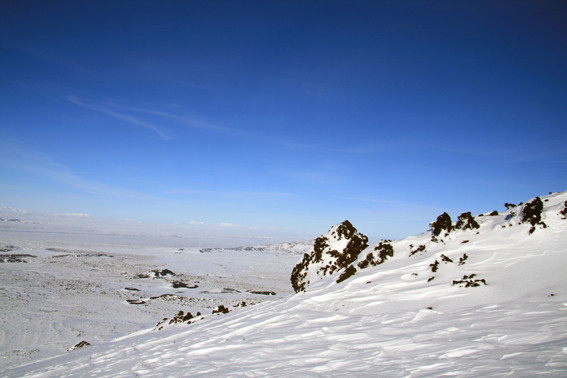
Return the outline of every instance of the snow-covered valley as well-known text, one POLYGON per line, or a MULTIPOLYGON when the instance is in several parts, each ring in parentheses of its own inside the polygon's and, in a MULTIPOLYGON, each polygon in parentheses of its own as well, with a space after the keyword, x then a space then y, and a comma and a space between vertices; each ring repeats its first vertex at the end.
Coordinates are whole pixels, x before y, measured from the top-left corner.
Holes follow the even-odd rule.
POLYGON ((265 241, 260 237, 248 236, 244 238, 229 235, 225 240, 209 240, 201 234, 184 235, 181 229, 173 236, 146 226, 113 221, 109 224, 102 225, 99 220, 87 220, 70 217, 39 217, 35 214, 15 214, 8 209, 4 209, 11 217, 4 217, 0 225, 0 334, 0 371, 15 365, 58 354, 84 340, 91 344, 107 342, 134 332, 153 327, 165 317, 172 317, 180 311, 207 314, 220 305, 230 308, 243 302, 249 305, 286 296, 293 292, 289 283, 289 271, 302 253, 309 249, 309 244, 290 243, 242 248, 222 247, 236 243, 251 243, 265 241), (212 247, 198 247, 199 244, 212 247))
POLYGON ((46 250, 47 244, 32 248, 3 229, 3 243, 21 249, 2 253, 38 255, 27 263, 1 263, 3 307, 2 341, 5 366, 1 376, 290 376, 501 376, 533 376, 537 375, 566 376, 567 364, 567 191, 527 200, 525 204, 510 205, 503 211, 472 216, 465 213, 455 222, 442 214, 425 233, 396 241, 385 240, 373 246, 346 221, 315 240, 314 246, 290 245, 253 250, 215 249, 177 249, 148 243, 142 254, 122 246, 75 251, 64 245, 65 251, 46 250), (24 359, 8 357, 11 351, 26 350, 24 346, 15 347, 17 337, 27 338, 30 360, 56 353, 54 343, 41 355, 45 336, 58 339, 59 355, 18 366, 24 359), (91 345, 65 353, 61 340, 88 340, 91 345), (204 314, 169 324, 178 309, 204 314), (155 270, 172 269, 178 276, 136 278, 155 270), (187 298, 191 303, 150 298, 169 292, 187 298), (165 311, 168 318, 160 331, 155 316, 165 311), (213 308, 224 303, 231 312, 211 315, 213 308), (175 280, 200 287, 172 289, 175 280), (82 320, 95 325, 84 332, 80 326, 82 320), (289 281, 293 269, 295 276, 296 295, 289 281), (251 291, 276 292, 273 296, 255 294, 251 291), (126 302, 136 298, 146 303, 137 305, 126 302), (119 329, 125 335, 111 341, 119 329), (235 307, 244 301, 254 306, 235 307), (82 279, 81 271, 92 270, 82 279))

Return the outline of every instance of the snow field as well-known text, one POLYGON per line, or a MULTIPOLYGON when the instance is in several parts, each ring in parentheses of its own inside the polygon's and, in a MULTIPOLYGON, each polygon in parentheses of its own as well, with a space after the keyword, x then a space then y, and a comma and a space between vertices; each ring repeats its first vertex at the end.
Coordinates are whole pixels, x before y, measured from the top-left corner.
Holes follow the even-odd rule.
MULTIPOLYGON (((567 282, 564 273, 567 269, 567 222, 558 213, 567 199, 565 192, 542 197, 546 206, 542 218, 548 228, 538 225, 530 235, 530 224, 519 224, 522 208, 518 206, 495 216, 476 217, 481 228, 472 230, 454 230, 433 243, 430 232, 391 243, 395 252, 393 257, 377 266, 357 270, 355 275, 337 285, 336 279, 339 274, 313 281, 304 292, 232 311, 228 314, 208 317, 191 325, 175 324, 158 331, 148 330, 107 343, 100 343, 45 360, 3 371, 4 376, 76 377, 81 376, 290 376, 425 377, 447 375, 466 377, 510 375, 524 377, 540 375, 567 376, 567 282), (463 281, 486 280, 475 287, 466 287, 463 281), (423 250, 410 255, 420 245, 426 246, 423 250)), ((374 250, 372 245, 359 258, 374 250)))

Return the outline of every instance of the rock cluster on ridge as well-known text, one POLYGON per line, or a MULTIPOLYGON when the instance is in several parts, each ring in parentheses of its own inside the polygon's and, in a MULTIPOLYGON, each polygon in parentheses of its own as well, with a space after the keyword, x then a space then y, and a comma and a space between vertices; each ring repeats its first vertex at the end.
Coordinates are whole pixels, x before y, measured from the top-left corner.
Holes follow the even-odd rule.
POLYGON ((439 268, 450 263, 461 274, 446 281, 450 286, 475 287, 488 284, 486 280, 477 276, 476 272, 470 272, 468 267, 471 245, 481 242, 488 237, 497 238, 506 237, 523 238, 525 234, 532 235, 538 230, 557 228, 556 220, 567 220, 567 192, 551 193, 547 196, 537 197, 517 205, 505 203, 506 210, 501 213, 496 211, 475 216, 468 212, 461 213, 455 223, 446 211, 430 223, 428 232, 399 241, 383 240, 373 247, 367 245, 368 238, 356 230, 348 220, 331 228, 328 233, 316 239, 312 248, 293 269, 291 277, 292 286, 296 292, 305 291, 307 286, 321 279, 328 277, 338 284, 356 275, 361 270, 377 266, 394 257, 394 251, 408 252, 410 257, 428 258, 424 272, 415 274, 412 279, 419 276, 430 282, 437 277, 439 268))
POLYGON ((349 268, 358 257, 361 252, 368 247, 368 237, 358 232, 348 220, 345 221, 331 228, 328 233, 315 239, 313 247, 309 253, 304 254, 303 258, 293 269, 291 277, 291 282, 293 287, 296 292, 304 291, 306 286, 314 280, 323 278, 331 275, 339 270, 349 268))

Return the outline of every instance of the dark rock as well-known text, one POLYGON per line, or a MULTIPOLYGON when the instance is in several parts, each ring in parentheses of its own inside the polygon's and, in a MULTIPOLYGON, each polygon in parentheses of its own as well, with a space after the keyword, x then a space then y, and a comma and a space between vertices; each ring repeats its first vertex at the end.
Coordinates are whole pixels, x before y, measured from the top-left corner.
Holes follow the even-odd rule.
POLYGON ((461 266, 459 265, 464 265, 466 260, 468 259, 468 256, 465 252, 462 257, 459 260, 458 265, 461 266))
POLYGON ((68 350, 69 351, 78 349, 87 346, 92 345, 88 342, 83 340, 84 341, 82 341, 78 343, 74 346, 66 350, 68 350))
POLYGON ((340 275, 336 281, 336 283, 339 283, 349 278, 355 274, 356 272, 356 268, 353 267, 355 266, 350 265, 350 266, 346 268, 344 272, 340 275))
POLYGON ((449 215, 445 212, 439 216, 438 217, 435 221, 430 223, 430 226, 435 237, 439 236, 444 230, 446 236, 453 229, 452 225, 452 221, 449 215))
POLYGON ((293 268, 291 276, 291 282, 295 292, 304 291, 306 286, 310 283, 307 277, 310 271, 320 278, 331 275, 340 270, 349 267, 358 257, 361 252, 368 247, 368 238, 356 230, 348 220, 346 220, 340 224, 331 228, 328 233, 315 239, 313 247, 310 253, 306 253, 298 264, 293 268), (339 251, 330 249, 331 241, 335 242, 344 240, 348 241, 343 250, 339 251))
POLYGON ((565 201, 564 204, 564 209, 559 212, 559 214, 563 216, 562 219, 567 219, 567 201, 565 201))
MULTIPOLYGON (((410 257, 419 252, 424 252, 426 250, 426 246, 424 245, 420 245, 414 250, 412 250, 410 249, 410 257)), ((410 248, 413 248, 414 247, 410 245, 410 248)))
POLYGON ((276 293, 272 291, 250 291, 248 292, 252 294, 263 295, 272 296, 276 295, 276 293))
POLYGON ((394 250, 392 245, 382 240, 374 249, 374 253, 372 252, 367 255, 364 260, 360 261, 358 264, 359 268, 364 269, 370 266, 375 266, 381 264, 394 254, 394 250), (377 257, 373 254, 377 252, 377 257))
POLYGON ((544 228, 548 226, 545 223, 541 221, 541 217, 544 206, 543 203, 539 197, 537 197, 529 203, 526 203, 522 211, 522 216, 521 223, 530 223, 532 226, 529 232, 530 234, 534 232, 536 225, 540 225, 544 227, 544 228))
POLYGON ((471 212, 466 212, 459 215, 459 216, 455 226, 455 229, 465 230, 468 229, 472 230, 474 229, 478 229, 480 226, 471 214, 471 212))
POLYGON ((223 305, 221 305, 212 310, 212 314, 225 314, 229 312, 228 308, 227 308, 223 305))
POLYGON ((193 289, 198 288, 198 285, 188 285, 188 284, 181 281, 175 281, 173 282, 172 283, 172 287, 175 288, 184 288, 193 289))
POLYGON ((467 287, 477 287, 481 285, 481 284, 486 285, 487 285, 486 280, 484 279, 474 279, 475 276, 476 278, 476 274, 472 274, 468 276, 466 275, 465 274, 461 280, 453 280, 452 285, 460 285, 464 284, 466 288, 467 287))
POLYGON ((439 261, 435 260, 434 263, 433 263, 428 266, 432 269, 430 270, 434 273, 437 272, 439 264, 439 261))

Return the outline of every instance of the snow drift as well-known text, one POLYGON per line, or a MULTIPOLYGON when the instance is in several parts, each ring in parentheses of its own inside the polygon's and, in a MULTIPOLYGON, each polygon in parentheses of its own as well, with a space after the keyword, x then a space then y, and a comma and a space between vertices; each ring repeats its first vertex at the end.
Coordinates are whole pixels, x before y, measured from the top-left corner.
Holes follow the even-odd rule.
POLYGON ((407 376, 420 377, 446 375, 466 376, 497 375, 531 376, 542 374, 565 377, 567 367, 567 191, 531 199, 524 204, 506 206, 508 210, 477 215, 461 214, 456 223, 444 214, 431 224, 431 229, 421 234, 397 241, 387 241, 353 252, 347 248, 355 237, 359 246, 366 244, 366 238, 344 222, 316 241, 313 249, 302 258, 294 269, 299 293, 279 300, 238 309, 224 315, 213 316, 191 325, 175 324, 161 331, 148 330, 105 344, 88 346, 57 357, 3 372, 7 376, 122 376, 126 375, 169 376, 219 375, 224 376, 290 375, 407 376))

